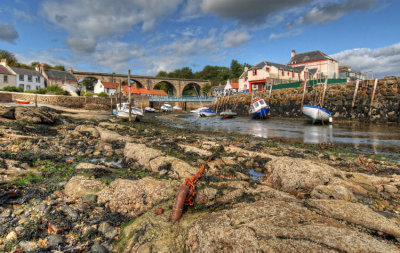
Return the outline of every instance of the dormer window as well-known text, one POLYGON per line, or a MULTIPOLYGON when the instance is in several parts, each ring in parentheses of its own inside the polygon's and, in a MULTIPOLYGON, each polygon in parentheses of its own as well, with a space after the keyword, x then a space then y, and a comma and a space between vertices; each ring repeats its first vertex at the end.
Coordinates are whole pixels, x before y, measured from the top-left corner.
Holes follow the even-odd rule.
POLYGON ((257 74, 257 69, 254 68, 253 71, 253 76, 256 76, 257 74))

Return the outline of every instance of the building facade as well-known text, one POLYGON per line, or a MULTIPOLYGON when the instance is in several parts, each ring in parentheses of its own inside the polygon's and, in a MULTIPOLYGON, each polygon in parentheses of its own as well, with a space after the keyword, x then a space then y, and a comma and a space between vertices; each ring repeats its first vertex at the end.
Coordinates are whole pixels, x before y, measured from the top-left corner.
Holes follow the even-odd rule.
POLYGON ((24 91, 33 90, 37 90, 41 88, 45 88, 45 78, 37 71, 29 69, 20 68, 14 67, 10 67, 12 70, 16 75, 16 80, 17 86, 23 88, 24 91))
POLYGON ((55 70, 51 69, 44 69, 44 65, 40 65, 40 73, 45 77, 47 86, 52 86, 54 85, 60 87, 64 90, 69 92, 72 96, 77 96, 78 86, 78 82, 74 76, 70 73, 66 71, 55 70))
POLYGON ((1 59, 0 64, 0 89, 2 89, 7 86, 11 86, 15 87, 16 85, 16 75, 8 68, 6 63, 6 59, 1 59))
POLYGON ((352 81, 361 80, 365 80, 367 76, 359 71, 353 70, 351 67, 347 66, 340 66, 339 69, 339 78, 344 79, 345 79, 349 82, 352 81))
POLYGON ((96 94, 100 94, 98 93, 105 92, 108 96, 113 95, 116 93, 119 86, 119 84, 117 83, 110 82, 106 82, 99 80, 98 80, 94 87, 94 93, 96 94))

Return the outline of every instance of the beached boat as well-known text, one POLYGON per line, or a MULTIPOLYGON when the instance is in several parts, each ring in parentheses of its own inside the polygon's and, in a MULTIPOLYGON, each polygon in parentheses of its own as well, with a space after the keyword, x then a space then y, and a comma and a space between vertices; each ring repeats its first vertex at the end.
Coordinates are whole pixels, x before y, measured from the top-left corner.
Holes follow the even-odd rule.
POLYGON ((226 109, 225 111, 220 113, 220 115, 223 119, 232 118, 238 115, 237 114, 237 113, 232 111, 231 109, 226 109))
POLYGON ((166 103, 164 104, 160 107, 163 112, 171 112, 173 110, 171 105, 166 103))
POLYGON ((198 112, 198 115, 201 117, 209 117, 216 116, 216 112, 212 111, 211 109, 207 108, 208 109, 203 109, 198 112))
POLYGON ((258 99, 260 98, 256 99, 251 103, 249 113, 252 119, 266 119, 269 111, 269 107, 264 100, 265 99, 258 99))
POLYGON ((209 109, 209 107, 201 107, 190 111, 191 113, 195 113, 198 114, 201 110, 205 109, 209 109))
MULTIPOLYGON (((122 118, 129 118, 129 103, 122 103, 120 107, 120 104, 117 104, 117 108, 116 113, 117 117, 122 118)), ((143 116, 143 111, 139 108, 135 107, 131 107, 131 117, 135 116, 133 117, 136 119, 138 119, 143 116)))
POLYGON ((17 103, 24 104, 28 104, 31 102, 27 101, 18 99, 15 99, 16 104, 17 103))
POLYGON ((151 107, 145 107, 145 113, 154 113, 155 111, 155 109, 151 107))
POLYGON ((331 112, 319 106, 309 105, 304 105, 302 110, 303 114, 312 119, 313 123, 314 123, 318 121, 327 121, 332 122, 331 112))

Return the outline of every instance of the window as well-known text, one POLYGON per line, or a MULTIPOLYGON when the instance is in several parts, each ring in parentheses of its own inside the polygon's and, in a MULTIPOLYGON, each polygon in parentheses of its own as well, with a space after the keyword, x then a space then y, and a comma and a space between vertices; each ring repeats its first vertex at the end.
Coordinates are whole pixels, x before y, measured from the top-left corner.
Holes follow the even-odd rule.
POLYGON ((28 82, 32 82, 32 76, 30 75, 28 75, 28 82))
POLYGON ((268 66, 266 69, 267 72, 270 72, 270 68, 268 66))
POLYGON ((294 78, 295 77, 295 73, 293 71, 292 73, 292 77, 294 78))
POLYGON ((282 72, 282 76, 285 76, 285 73, 283 69, 282 72))
POLYGON ((6 75, 5 74, 3 79, 4 83, 7 83, 8 81, 8 76, 6 75))
POLYGON ((259 102, 262 106, 263 105, 265 104, 264 100, 260 100, 259 102))
POLYGON ((24 75, 19 75, 19 81, 24 81, 24 75))
POLYGON ((27 85, 26 88, 26 90, 31 90, 31 86, 29 85, 27 85))
POLYGON ((19 84, 19 87, 23 89, 24 89, 24 84, 19 84))
POLYGON ((253 76, 257 75, 257 69, 253 69, 253 76))

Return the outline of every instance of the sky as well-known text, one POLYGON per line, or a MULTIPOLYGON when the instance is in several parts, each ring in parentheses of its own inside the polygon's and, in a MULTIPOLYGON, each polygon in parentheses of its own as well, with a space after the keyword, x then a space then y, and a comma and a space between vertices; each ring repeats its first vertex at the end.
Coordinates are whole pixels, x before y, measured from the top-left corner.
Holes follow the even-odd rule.
POLYGON ((348 65, 357 70, 365 71, 373 71, 375 76, 400 75, 400 30, 398 14, 400 10, 400 0, 203 0, 6 0, 0 0, 0 48, 14 53, 20 62, 28 64, 34 61, 45 62, 52 65, 63 65, 81 71, 127 73, 129 68, 134 75, 154 75, 160 71, 169 71, 188 66, 194 71, 202 70, 206 65, 230 66, 232 59, 253 65, 265 60, 283 64, 288 64, 293 48, 298 53, 316 50, 320 50, 338 60, 340 65, 348 65))

